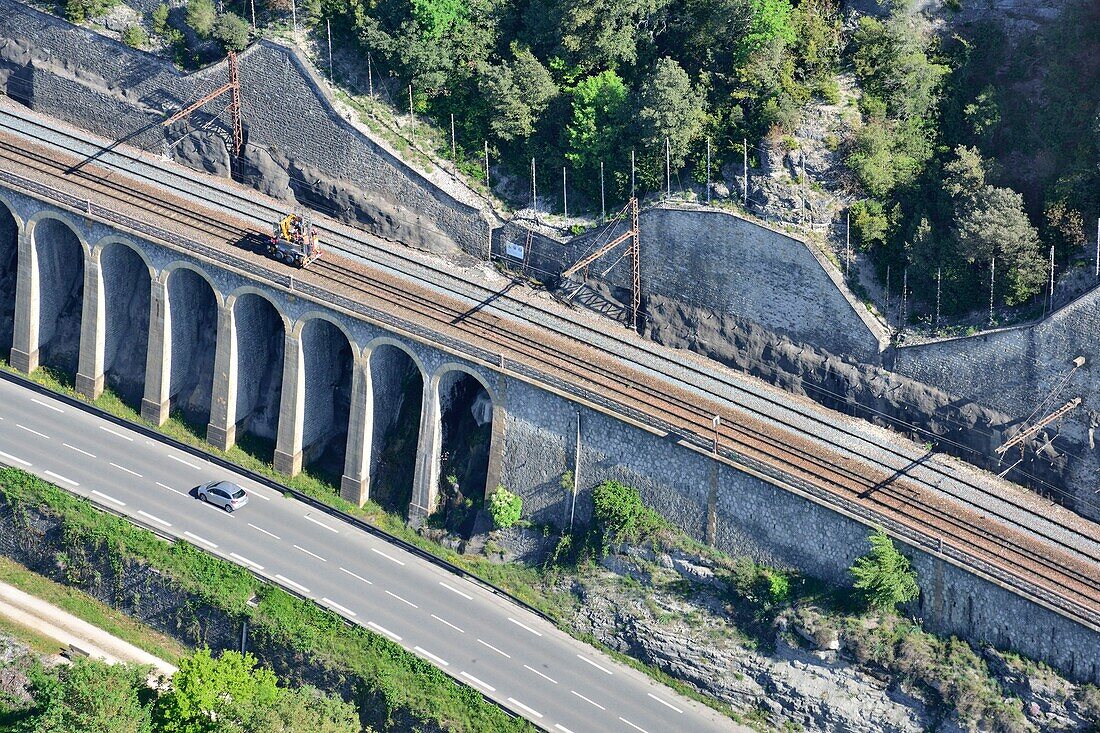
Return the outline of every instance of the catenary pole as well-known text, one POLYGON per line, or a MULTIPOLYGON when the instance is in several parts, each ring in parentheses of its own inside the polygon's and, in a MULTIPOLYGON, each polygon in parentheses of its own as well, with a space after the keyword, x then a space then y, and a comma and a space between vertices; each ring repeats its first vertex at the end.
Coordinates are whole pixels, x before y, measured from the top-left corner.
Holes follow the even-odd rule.
POLYGON ((328 59, 329 63, 330 79, 334 79, 332 46, 331 27, 330 19, 326 19, 327 44, 328 48, 328 59))
POLYGON ((456 142, 455 125, 454 114, 450 113, 451 140, 452 156, 452 161, 457 161, 456 146, 456 142))
POLYGON ((1054 281, 1055 273, 1055 248, 1053 244, 1050 249, 1049 282, 1049 291, 1048 312, 1053 310, 1054 281))
POLYGON ((563 186, 562 190, 563 196, 563 215, 568 218, 567 184, 567 171, 566 166, 562 166, 562 182, 563 186))
POLYGON ((604 163, 601 159, 600 166, 600 184, 601 206, 601 219, 606 219, 605 193, 604 172, 604 163))
POLYGON ((666 197, 670 199, 671 195, 670 158, 670 149, 669 138, 667 135, 665 140, 666 174, 666 197))
POLYGON ((635 197, 636 193, 635 165, 635 152, 632 148, 631 153, 631 198, 635 197))
POLYGON ((1096 253, 1095 268, 1095 276, 1100 278, 1100 218, 1098 218, 1097 223, 1096 253))
POLYGON ((538 211, 537 206, 537 195, 536 172, 535 159, 533 156, 531 162, 531 173, 532 195, 532 207, 536 220, 538 211))
POLYGON ((850 234, 850 209, 849 207, 846 217, 846 240, 845 263, 845 274, 847 278, 849 276, 851 257, 850 234))
POLYGON ((706 186, 706 196, 707 204, 711 205, 711 141, 708 136, 707 141, 706 186))
POLYGON ((941 305, 941 288, 942 268, 937 268, 937 273, 936 280, 937 284, 936 299, 935 324, 938 325, 940 319, 941 305))
POLYGON ((747 138, 743 138, 743 207, 747 209, 748 187, 748 168, 747 145, 747 138))
POLYGON ((373 75, 372 70, 372 60, 371 55, 372 54, 368 53, 368 89, 370 98, 373 100, 374 98, 373 75))
POLYGON ((491 195, 490 175, 489 158, 489 152, 487 140, 484 143, 484 156, 486 185, 491 195))
POLYGON ((989 322, 991 326, 994 322, 994 293, 996 256, 991 259, 990 294, 990 313, 989 322))

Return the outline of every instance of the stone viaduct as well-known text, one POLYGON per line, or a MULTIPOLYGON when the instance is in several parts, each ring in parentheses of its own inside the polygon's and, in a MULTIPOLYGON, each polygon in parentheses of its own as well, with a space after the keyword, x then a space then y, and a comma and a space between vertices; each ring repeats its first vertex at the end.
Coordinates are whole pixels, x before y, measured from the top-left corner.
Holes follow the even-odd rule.
MULTIPOLYGON (((310 465, 340 477, 342 497, 359 504, 370 498, 419 522, 437 506, 443 480, 474 481, 465 494, 488 493, 501 483, 523 495, 526 514, 536 521, 561 525, 586 522, 591 512, 590 489, 607 478, 634 484, 647 502, 697 539, 769 564, 792 567, 836 583, 847 583, 847 568, 864 549, 869 519, 814 499, 759 471, 716 459, 708 450, 581 399, 547 379, 535 380, 497 355, 477 352, 408 323, 368 314, 333 294, 316 293, 268 267, 182 240, 174 241, 83 213, 81 208, 4 183, 0 187, 0 349, 9 350, 12 366, 27 373, 42 365, 62 373, 85 395, 98 396, 107 386, 158 425, 174 414, 205 428, 208 441, 222 450, 240 442, 267 446, 278 470, 291 475, 310 465), (576 479, 576 492, 564 478, 570 471, 576 479)), ((923 589, 914 611, 932 629, 1006 647, 1047 662, 1077 678, 1100 681, 1100 633, 1023 596, 940 552, 912 543, 911 553, 923 589)))

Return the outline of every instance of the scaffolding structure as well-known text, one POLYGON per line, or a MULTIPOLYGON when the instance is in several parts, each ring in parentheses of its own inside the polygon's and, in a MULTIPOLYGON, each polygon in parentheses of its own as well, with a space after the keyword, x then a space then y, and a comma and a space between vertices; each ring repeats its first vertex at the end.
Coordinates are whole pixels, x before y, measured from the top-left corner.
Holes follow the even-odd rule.
POLYGON ((225 94, 230 92, 230 104, 228 110, 230 114, 233 139, 233 158, 239 157, 243 144, 243 127, 241 113, 241 95, 238 69, 237 54, 230 49, 227 56, 229 81, 217 89, 177 112, 165 120, 162 125, 167 126, 187 117, 201 107, 225 94))
POLYGON ((600 258, 609 253, 624 243, 630 242, 624 256, 630 258, 632 265, 631 311, 630 327, 637 329, 640 310, 640 248, 639 225, 639 210, 637 198, 633 196, 616 218, 624 217, 630 211, 631 226, 627 231, 583 257, 579 261, 562 272, 561 277, 566 279, 583 270, 600 258))

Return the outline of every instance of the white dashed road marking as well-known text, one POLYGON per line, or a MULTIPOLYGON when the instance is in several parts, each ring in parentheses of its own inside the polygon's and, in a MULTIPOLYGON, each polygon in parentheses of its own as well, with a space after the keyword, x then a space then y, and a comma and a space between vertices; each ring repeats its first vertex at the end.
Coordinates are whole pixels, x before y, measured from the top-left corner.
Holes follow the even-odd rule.
POLYGON ((661 704, 673 710, 678 713, 683 714, 684 711, 678 707, 656 696, 651 693, 647 693, 647 696, 661 704))
POLYGON ((509 617, 508 621, 521 628, 537 636, 541 637, 542 633, 518 621, 513 618, 509 617))
POLYGON ((55 406, 49 404, 39 400, 35 398, 32 398, 31 401, 41 406, 59 413, 63 413, 64 410, 55 406))
POLYGON ((555 724, 555 729, 561 731, 563 732, 561 733, 573 733, 573 731, 559 724, 555 724))
POLYGON ((133 438, 118 432, 109 428, 105 426, 98 426, 100 430, 110 433, 129 442, 133 442, 133 438))
POLYGON ((575 696, 581 699, 602 710, 606 710, 606 708, 587 697, 573 690, 570 692, 575 696))
POLYGON ((249 494, 265 501, 270 501, 270 498, 264 495, 258 491, 245 487, 240 487, 249 494))
POLYGON ((401 641, 402 637, 371 621, 372 622, 368 622, 368 626, 396 641, 401 641))
POLYGON ((46 475, 63 482, 71 485, 75 487, 80 485, 75 481, 58 474, 51 471, 45 471, 46 475))
POLYGON ((613 673, 612 671, 607 669, 599 664, 587 658, 580 654, 576 654, 577 658, 598 669, 611 676, 613 673))
POLYGON ((19 464, 29 467, 32 465, 31 463, 15 456, 2 452, 0 452, 0 457, 1 457, 19 464))
POLYGON ((161 487, 173 492, 182 496, 190 496, 184 492, 178 490, 164 484, 160 482, 155 482, 157 486, 161 487))
POLYGON ((63 443, 63 446, 82 454, 88 457, 95 459, 96 457, 95 455, 76 447, 71 445, 67 443, 63 443))
POLYGON ((169 458, 180 463, 189 467, 196 470, 201 470, 199 466, 193 464, 183 459, 171 454, 167 454, 169 458))
POLYGON ((620 716, 619 720, 638 731, 641 733, 647 733, 649 732, 628 720, 620 716))
POLYGON ((266 530, 251 523, 248 523, 248 526, 252 527, 252 528, 277 540, 281 540, 282 538, 266 530))
POLYGON ((352 617, 356 617, 358 615, 353 611, 323 596, 322 602, 328 605, 334 609, 352 617))
POLYGON ((218 548, 218 545, 206 539, 192 533, 188 531, 184 531, 184 535, 202 544, 204 544, 214 549, 218 548))
POLYGON ((528 670, 532 672, 546 680, 554 684, 558 684, 558 682, 552 678, 526 664, 522 665, 528 670))
POLYGON ((509 696, 508 701, 517 707, 538 718, 542 718, 544 716, 542 714, 526 705, 509 696))
POLYGON ((488 684, 476 677, 464 671, 460 672, 461 676, 469 680, 475 684, 491 692, 495 692, 496 688, 488 684))
POLYGON ((449 663, 436 655, 418 646, 414 646, 415 651, 445 667, 450 665, 449 663))
POLYGON ((109 465, 130 474, 140 478, 142 477, 142 475, 132 470, 109 461, 109 465))
POLYGON ((339 530, 336 529, 307 515, 303 515, 305 519, 331 532, 339 534, 339 530))
POLYGON ((286 584, 291 586, 297 589, 304 594, 307 595, 311 593, 309 589, 304 586, 276 573, 275 577, 286 584))
POLYGON ((404 566, 406 564, 404 562, 380 550, 375 548, 371 548, 372 552, 380 555, 400 565, 404 566))
POLYGON ((386 589, 385 593, 390 596, 401 602, 406 604, 414 608, 418 608, 417 605, 390 591, 386 589))
POLYGON ((434 614, 431 614, 432 618, 461 633, 465 633, 464 630, 451 623, 440 617, 434 614))
POLYGON ((96 490, 92 490, 92 494, 96 495, 106 500, 114 503, 120 506, 126 506, 125 502, 96 490))
POLYGON ((339 570, 344 573, 359 580, 368 585, 373 585, 373 582, 362 577, 353 572, 346 569, 340 566, 339 570))
POLYGON ((138 514, 145 517, 150 520, 161 524, 168 527, 173 526, 169 522, 146 512, 142 510, 138 510, 138 514))
POLYGON ((454 587, 444 582, 440 581, 440 585, 445 588, 469 600, 473 600, 473 597, 454 587))
POLYGON ((50 439, 49 436, 20 424, 17 424, 17 428, 18 428, 35 435, 48 440, 50 439))
POLYGON ((257 570, 263 570, 264 566, 260 565, 249 559, 243 556, 236 553, 231 552, 230 556, 242 563, 251 567, 257 570))
POLYGON ((292 545, 297 549, 304 553, 324 562, 328 562, 325 558, 318 555, 296 544, 292 545))
POLYGON ((484 646, 501 655, 505 657, 510 659, 512 656, 506 653, 494 646, 486 642, 479 638, 477 641, 484 646))

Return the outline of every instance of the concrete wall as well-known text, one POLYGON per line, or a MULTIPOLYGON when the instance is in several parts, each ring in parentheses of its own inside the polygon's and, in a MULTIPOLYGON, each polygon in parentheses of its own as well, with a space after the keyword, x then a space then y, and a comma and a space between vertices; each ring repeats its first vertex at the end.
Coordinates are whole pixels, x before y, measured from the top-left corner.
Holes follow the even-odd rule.
POLYGON ((993 331, 973 336, 900 347, 895 351, 895 371, 956 395, 1023 419, 1030 415, 1046 397, 1065 380, 1077 355, 1085 357, 1085 366, 1074 371, 1058 395, 1042 413, 1049 412, 1075 397, 1082 397, 1084 404, 1049 430, 1048 435, 1058 434, 1057 445, 1074 456, 1069 465, 1068 485, 1076 489, 1075 511, 1100 520, 1100 495, 1095 494, 1100 461, 1094 432, 1100 424, 1100 373, 1096 361, 1100 356, 1100 289, 1092 290, 1036 324, 993 331))
MULTIPOLYGON (((641 256, 641 289, 644 296, 657 295, 716 312, 747 319, 793 340, 875 364, 887 339, 885 331, 848 292, 837 269, 805 242, 724 211, 657 207, 642 211, 639 220, 641 256)), ((533 277, 544 281, 549 273, 558 273, 626 229, 622 223, 609 228, 599 229, 564 242, 545 236, 532 236, 527 265, 533 277)), ((519 267, 523 264, 507 256, 507 243, 527 245, 526 230, 511 223, 495 236, 494 253, 519 267)), ((631 287, 630 262, 624 258, 602 279, 613 287, 631 287)), ((598 276, 623 256, 622 247, 589 266, 590 275, 598 276)))

